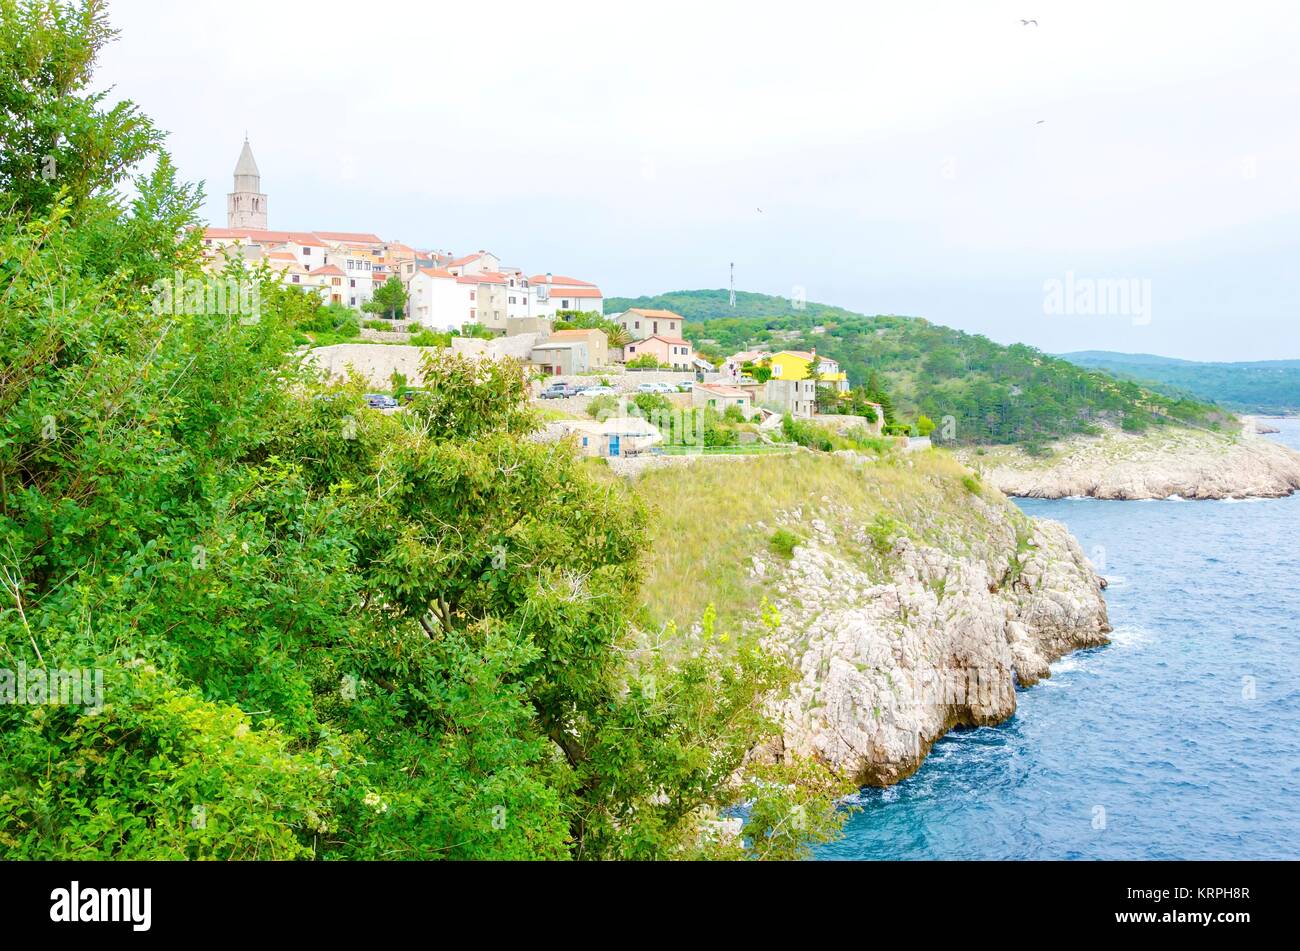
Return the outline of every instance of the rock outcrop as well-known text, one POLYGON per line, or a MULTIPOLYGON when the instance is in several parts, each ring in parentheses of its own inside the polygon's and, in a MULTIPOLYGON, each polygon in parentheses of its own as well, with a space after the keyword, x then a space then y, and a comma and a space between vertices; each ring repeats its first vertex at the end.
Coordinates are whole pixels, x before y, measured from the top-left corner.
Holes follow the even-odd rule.
POLYGON ((954 538, 960 554, 914 541, 905 534, 882 539, 879 527, 845 528, 832 501, 824 499, 811 520, 805 510, 788 514, 789 525, 812 526, 816 535, 797 547, 788 563, 777 556, 756 557, 752 571, 775 582, 774 602, 783 620, 772 641, 794 661, 802 677, 781 707, 785 750, 815 757, 865 785, 889 785, 917 770, 933 743, 953 726, 997 724, 1016 712, 1016 684, 1028 686, 1050 675, 1049 664, 1072 650, 1108 644, 1109 626, 1101 581, 1063 524, 1027 518, 1004 502, 972 495, 970 504, 983 508, 988 533, 977 541, 954 538), (844 553, 871 548, 886 572, 868 571, 844 553))
POLYGON ((961 460, 981 473, 985 481, 1009 495, 1042 498, 1093 497, 1103 499, 1162 499, 1174 496, 1186 499, 1211 499, 1283 496, 1300 489, 1300 453, 1254 434, 1252 424, 1248 433, 1236 437, 1195 430, 1168 428, 1137 436, 1111 431, 1100 437, 1077 437, 1054 446, 1048 455, 1037 458, 1018 448, 1001 447, 959 451, 961 460))

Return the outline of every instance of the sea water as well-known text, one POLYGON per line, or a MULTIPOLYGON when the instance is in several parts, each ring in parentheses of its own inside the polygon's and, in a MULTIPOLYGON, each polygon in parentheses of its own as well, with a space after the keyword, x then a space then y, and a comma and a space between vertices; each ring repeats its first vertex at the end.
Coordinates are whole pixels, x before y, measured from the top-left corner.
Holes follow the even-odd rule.
MULTIPOLYGON (((864 790, 842 840, 817 850, 820 859, 1231 859, 1300 857, 1300 495, 1275 500, 1177 501, 1020 500, 1027 514, 1064 521, 1112 584, 1106 592, 1113 644, 1068 655, 1053 665, 1051 678, 1018 693, 1017 715, 999 726, 955 731, 940 740, 915 776, 891 788, 864 790)), ((1300 420, 1279 420, 1275 439, 1300 450, 1300 420)))

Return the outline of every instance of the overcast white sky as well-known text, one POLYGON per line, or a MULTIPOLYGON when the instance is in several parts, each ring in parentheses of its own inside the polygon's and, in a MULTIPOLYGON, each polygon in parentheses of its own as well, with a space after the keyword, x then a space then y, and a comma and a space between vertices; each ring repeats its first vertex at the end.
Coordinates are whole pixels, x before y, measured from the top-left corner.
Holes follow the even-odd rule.
POLYGON ((906 314, 1050 350, 1111 349, 1204 359, 1300 358, 1300 5, 1293 2, 936 2, 876 3, 556 2, 445 6, 419 2, 159 2, 114 0, 109 13, 122 35, 105 56, 99 76, 170 131, 170 148, 187 178, 207 181, 209 220, 225 225, 225 195, 246 128, 262 173, 272 228, 370 231, 420 246, 495 251, 509 264, 595 280, 611 296, 724 286, 733 260, 739 288, 783 295, 804 286, 808 299, 871 313, 906 314), (1044 314, 1044 281, 1086 278, 1150 280, 1150 323, 1119 316, 1044 314))

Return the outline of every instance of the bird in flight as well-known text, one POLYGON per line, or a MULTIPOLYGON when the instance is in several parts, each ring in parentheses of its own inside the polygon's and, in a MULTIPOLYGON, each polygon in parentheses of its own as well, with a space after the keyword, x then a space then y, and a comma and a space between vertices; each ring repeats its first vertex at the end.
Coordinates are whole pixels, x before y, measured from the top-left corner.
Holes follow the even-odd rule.
POLYGON ((1037 120, 1035 124, 1044 124, 1046 120, 1037 120))
POLYGON ((760 207, 758 208, 757 209, 758 213, 763 213, 763 209, 760 207))
POLYGON ((1036 28, 1038 25, 1038 21, 1035 19, 1020 19, 1022 26, 1034 25, 1036 28))

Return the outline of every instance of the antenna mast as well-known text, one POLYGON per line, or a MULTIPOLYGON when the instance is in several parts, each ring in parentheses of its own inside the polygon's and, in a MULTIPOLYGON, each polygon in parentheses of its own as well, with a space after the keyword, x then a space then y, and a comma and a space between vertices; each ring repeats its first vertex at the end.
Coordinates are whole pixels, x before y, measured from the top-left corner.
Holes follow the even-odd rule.
POLYGON ((734 262, 730 262, 730 293, 729 302, 730 308, 734 310, 736 303, 734 277, 734 262))

